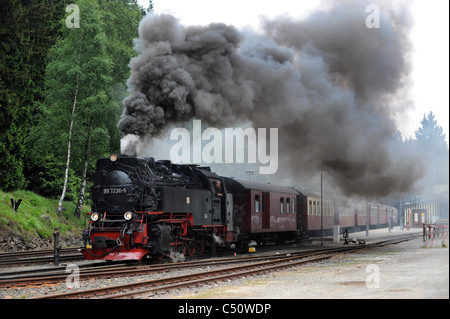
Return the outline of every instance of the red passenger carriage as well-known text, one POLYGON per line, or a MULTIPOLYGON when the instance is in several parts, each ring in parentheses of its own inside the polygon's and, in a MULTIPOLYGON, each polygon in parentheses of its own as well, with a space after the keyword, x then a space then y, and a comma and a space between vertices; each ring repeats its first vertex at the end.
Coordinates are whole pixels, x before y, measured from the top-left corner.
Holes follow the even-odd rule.
POLYGON ((268 184, 258 183, 248 181, 236 180, 229 178, 224 178, 227 191, 233 194, 233 199, 234 207, 233 212, 234 230, 238 232, 238 242, 245 242, 252 240, 262 243, 273 240, 280 243, 286 240, 295 238, 298 232, 297 221, 297 191, 292 188, 268 184))

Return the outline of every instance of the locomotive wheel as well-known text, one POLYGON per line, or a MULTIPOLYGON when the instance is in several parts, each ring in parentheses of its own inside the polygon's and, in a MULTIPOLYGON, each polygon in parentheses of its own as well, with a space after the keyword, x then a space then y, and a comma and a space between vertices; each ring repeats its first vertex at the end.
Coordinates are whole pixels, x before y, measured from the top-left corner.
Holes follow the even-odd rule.
POLYGON ((202 255, 203 254, 205 245, 204 239, 203 236, 200 240, 195 242, 195 249, 198 255, 202 255))
POLYGON ((186 254, 192 257, 195 253, 196 247, 193 241, 188 241, 185 246, 184 251, 185 256, 186 254))

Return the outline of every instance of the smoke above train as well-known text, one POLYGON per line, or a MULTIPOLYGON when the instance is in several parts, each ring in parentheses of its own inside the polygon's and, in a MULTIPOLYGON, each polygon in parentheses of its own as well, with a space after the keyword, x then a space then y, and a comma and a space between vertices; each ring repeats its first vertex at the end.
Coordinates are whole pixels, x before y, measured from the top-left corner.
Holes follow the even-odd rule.
POLYGON ((128 83, 130 94, 123 101, 125 108, 117 127, 124 133, 122 152, 128 155, 141 155, 156 137, 167 136, 173 127, 184 127, 195 120, 201 120, 204 126, 220 129, 242 127, 265 129, 276 128, 278 135, 278 179, 288 176, 311 176, 320 171, 326 172, 332 183, 344 193, 376 198, 395 192, 406 192, 413 189, 416 181, 424 174, 423 164, 419 156, 407 147, 398 137, 395 117, 411 104, 406 94, 409 85, 411 44, 408 37, 412 22, 407 6, 395 8, 384 2, 380 4, 378 27, 367 27, 367 9, 371 1, 332 1, 326 10, 314 12, 303 20, 297 20, 284 16, 273 20, 262 19, 263 33, 239 30, 232 26, 214 22, 206 26, 183 26, 173 15, 147 15, 140 24, 136 45, 139 55, 130 61, 131 73, 128 83))

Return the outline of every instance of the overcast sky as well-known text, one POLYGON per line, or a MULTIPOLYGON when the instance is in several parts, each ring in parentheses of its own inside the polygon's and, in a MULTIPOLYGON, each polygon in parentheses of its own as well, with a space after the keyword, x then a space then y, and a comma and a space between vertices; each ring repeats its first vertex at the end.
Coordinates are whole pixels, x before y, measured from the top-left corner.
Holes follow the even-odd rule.
MULTIPOLYGON (((414 132, 419 126, 424 114, 432 110, 438 120, 438 124, 442 126, 448 142, 449 136, 449 1, 443 0, 415 0, 412 5, 412 14, 416 23, 411 31, 411 40, 414 46, 412 75, 414 84, 409 93, 415 105, 415 109, 409 109, 402 119, 398 119, 398 125, 403 137, 414 136, 414 132)), ((260 16, 273 17, 286 13, 300 19, 305 17, 320 7, 321 1, 317 0, 302 1, 286 0, 226 0, 153 0, 155 14, 168 13, 174 15, 185 25, 204 25, 214 22, 222 22, 233 25, 239 29, 249 27, 258 30, 260 16)), ((396 0, 398 6, 412 1, 396 0)), ((148 7, 148 0, 139 0, 143 6, 148 7)))

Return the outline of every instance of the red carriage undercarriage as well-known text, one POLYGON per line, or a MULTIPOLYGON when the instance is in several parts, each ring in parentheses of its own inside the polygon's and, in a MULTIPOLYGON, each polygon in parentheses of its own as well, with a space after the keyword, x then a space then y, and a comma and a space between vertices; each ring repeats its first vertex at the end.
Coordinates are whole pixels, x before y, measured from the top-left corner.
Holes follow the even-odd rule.
POLYGON ((193 226, 193 213, 153 212, 135 212, 131 220, 127 221, 121 216, 113 215, 105 213, 96 221, 90 221, 91 227, 82 235, 86 247, 81 251, 87 260, 135 260, 140 261, 147 255, 156 258, 161 258, 165 256, 172 258, 176 255, 182 254, 187 256, 200 255, 206 250, 214 252, 218 247, 233 242, 233 234, 227 231, 227 227, 223 225, 209 225, 193 226))

